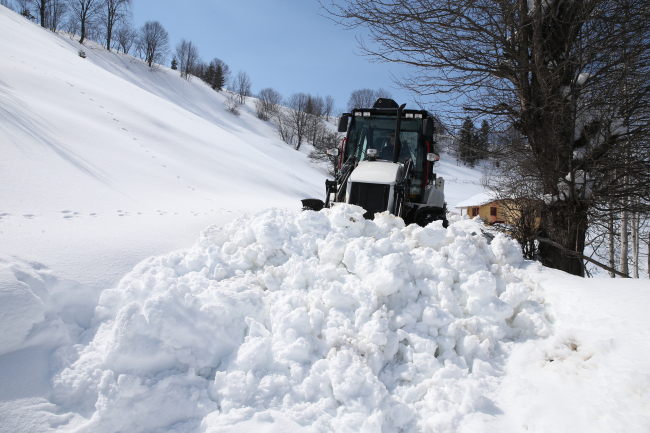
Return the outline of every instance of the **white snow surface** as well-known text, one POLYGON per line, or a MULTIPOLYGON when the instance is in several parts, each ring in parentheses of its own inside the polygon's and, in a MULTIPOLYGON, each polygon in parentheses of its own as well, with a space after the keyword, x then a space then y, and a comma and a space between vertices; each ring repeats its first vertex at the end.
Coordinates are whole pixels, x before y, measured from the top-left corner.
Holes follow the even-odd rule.
POLYGON ((55 353, 61 370, 54 376, 52 400, 61 407, 76 408, 91 419, 79 427, 84 431, 165 431, 182 422, 183 428, 217 432, 228 426, 253 419, 262 422, 280 411, 290 420, 313 431, 445 431, 456 428, 464 416, 481 410, 485 403, 484 388, 489 389, 504 372, 506 355, 501 341, 518 337, 547 337, 551 329, 533 285, 522 282, 515 272, 523 257, 516 243, 500 235, 488 245, 477 222, 463 219, 445 230, 441 225, 404 227, 403 221, 387 213, 378 215, 374 221, 365 220, 360 207, 343 205, 316 213, 271 209, 241 217, 223 227, 209 226, 192 249, 146 260, 114 288, 102 292, 85 345, 65 346, 55 353))
MULTIPOLYGON (((255 118, 250 101, 237 118, 223 110, 223 97, 195 79, 189 83, 164 66, 152 71, 139 60, 53 34, 0 6, 0 281, 0 431, 5 432, 487 432, 647 432, 650 425, 650 379, 646 365, 650 355, 650 285, 647 281, 585 280, 524 261, 516 243, 500 235, 488 243, 479 221, 452 216, 450 228, 405 226, 401 220, 385 213, 368 222, 359 207, 342 205, 319 212, 298 212, 298 198, 323 195, 325 176, 304 157, 279 141, 271 125, 255 118)), ((479 192, 477 172, 444 161, 435 167, 446 178, 447 202, 456 203, 479 192)))

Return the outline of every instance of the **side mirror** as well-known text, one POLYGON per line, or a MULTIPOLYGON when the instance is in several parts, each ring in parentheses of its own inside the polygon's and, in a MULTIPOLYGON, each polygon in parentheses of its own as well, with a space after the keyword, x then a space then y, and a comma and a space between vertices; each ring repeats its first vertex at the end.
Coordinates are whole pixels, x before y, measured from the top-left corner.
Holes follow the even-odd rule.
POLYGON ((429 137, 433 135, 435 131, 433 120, 433 119, 429 117, 423 122, 423 134, 425 137, 429 137))
POLYGON ((338 128, 338 132, 343 133, 347 132, 349 117, 346 115, 342 115, 339 120, 338 128))
POLYGON ((427 156, 427 161, 433 162, 438 161, 440 160, 440 156, 438 154, 434 153, 428 153, 427 156))
POLYGON ((339 149, 337 148, 327 149, 327 154, 331 156, 338 156, 339 154, 339 149))

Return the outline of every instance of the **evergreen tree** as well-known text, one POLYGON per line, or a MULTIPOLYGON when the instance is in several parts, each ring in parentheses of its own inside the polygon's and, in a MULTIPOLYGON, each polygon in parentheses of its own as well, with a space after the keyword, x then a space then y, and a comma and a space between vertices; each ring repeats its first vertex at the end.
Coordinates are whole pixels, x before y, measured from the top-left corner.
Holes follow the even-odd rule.
POLYGON ((476 145, 478 140, 473 121, 470 117, 466 117, 460 132, 460 139, 458 145, 458 153, 461 161, 473 168, 476 161, 477 150, 476 145))
POLYGON ((214 89, 213 85, 215 78, 215 67, 213 63, 210 63, 207 68, 205 68, 204 72, 201 78, 209 85, 214 89))
POLYGON ((225 85, 225 79, 223 71, 223 68, 221 64, 217 64, 215 71, 212 87, 213 89, 217 91, 221 91, 225 85))
POLYGON ((175 57, 174 57, 171 62, 171 69, 173 70, 177 70, 178 66, 178 63, 175 57))
POLYGON ((202 77, 205 82, 215 91, 221 91, 225 86, 230 74, 230 70, 227 64, 225 64, 222 60, 215 58, 208 65, 204 67, 204 71, 202 77))
POLYGON ((476 143, 477 157, 478 160, 488 158, 489 154, 489 141, 490 127, 486 119, 484 119, 481 124, 481 127, 478 132, 477 137, 476 143))

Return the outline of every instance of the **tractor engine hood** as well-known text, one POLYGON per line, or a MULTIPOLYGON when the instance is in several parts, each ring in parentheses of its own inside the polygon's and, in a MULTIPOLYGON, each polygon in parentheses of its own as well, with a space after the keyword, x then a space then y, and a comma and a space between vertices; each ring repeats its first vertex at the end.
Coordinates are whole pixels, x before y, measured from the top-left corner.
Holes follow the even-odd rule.
POLYGON ((401 175, 402 169, 402 164, 398 164, 386 161, 361 161, 350 175, 349 182, 371 183, 378 184, 394 184, 401 175))

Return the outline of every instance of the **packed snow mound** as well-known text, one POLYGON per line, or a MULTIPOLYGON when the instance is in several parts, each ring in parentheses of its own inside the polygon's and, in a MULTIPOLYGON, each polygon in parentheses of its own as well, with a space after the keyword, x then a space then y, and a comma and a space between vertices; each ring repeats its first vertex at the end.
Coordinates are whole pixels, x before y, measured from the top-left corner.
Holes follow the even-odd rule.
POLYGON ((102 293, 86 343, 58 350, 59 373, 54 378, 54 402, 89 418, 81 431, 191 431, 220 432, 237 423, 274 421, 279 414, 308 431, 430 432, 454 430, 461 418, 490 406, 485 394, 503 373, 510 341, 518 337, 547 337, 551 329, 535 284, 522 279, 522 254, 517 243, 499 234, 489 244, 477 221, 457 218, 446 230, 438 221, 424 228, 413 225, 405 227, 403 221, 387 213, 377 214, 373 221, 363 219, 363 208, 342 204, 319 212, 270 209, 237 219, 223 227, 208 227, 192 249, 146 260, 122 280, 118 287, 102 293))

